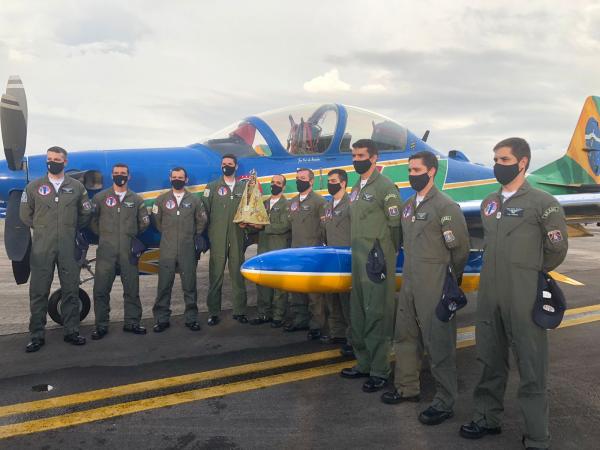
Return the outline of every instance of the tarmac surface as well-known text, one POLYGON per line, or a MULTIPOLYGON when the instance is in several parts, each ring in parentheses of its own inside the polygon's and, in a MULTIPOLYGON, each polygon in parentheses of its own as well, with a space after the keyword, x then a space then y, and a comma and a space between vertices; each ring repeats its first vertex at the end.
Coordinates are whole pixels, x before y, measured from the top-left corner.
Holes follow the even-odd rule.
MULTIPOLYGON (((151 307, 156 289, 156 276, 141 277, 141 295, 144 307, 144 324, 150 331, 145 337, 122 333, 122 292, 117 279, 113 293, 110 334, 100 341, 90 341, 81 348, 62 343, 62 329, 49 325, 45 345, 38 353, 26 354, 28 311, 28 286, 15 286, 3 246, 0 251, 0 356, 0 449, 113 449, 117 448, 170 449, 297 448, 519 449, 522 432, 522 420, 516 399, 518 376, 513 366, 507 390, 502 434, 468 442, 458 436, 458 426, 471 420, 472 390, 481 372, 476 359, 472 328, 476 299, 471 295, 469 305, 458 314, 459 338, 457 357, 460 393, 453 418, 436 427, 422 426, 416 417, 432 398, 434 386, 428 370, 422 373, 422 402, 391 406, 380 403, 380 393, 366 394, 360 390, 363 380, 345 380, 337 376, 341 368, 352 366, 352 359, 341 357, 336 346, 307 341, 305 332, 287 333, 265 326, 242 325, 231 319, 229 285, 226 277, 222 321, 217 327, 206 327, 206 312, 201 314, 202 331, 194 333, 184 327, 182 293, 178 286, 174 292, 171 328, 160 334, 152 333, 151 307)), ((557 271, 584 284, 580 286, 562 284, 570 309, 562 328, 550 332, 550 363, 549 390, 552 449, 598 449, 600 434, 600 228, 590 227, 595 237, 572 239, 567 260, 557 271)), ((206 311, 207 256, 203 256, 198 272, 200 310, 206 311)), ((81 333, 89 338, 92 330, 93 311, 82 325, 81 333)), ((248 285, 250 304, 255 304, 255 289, 248 285)))

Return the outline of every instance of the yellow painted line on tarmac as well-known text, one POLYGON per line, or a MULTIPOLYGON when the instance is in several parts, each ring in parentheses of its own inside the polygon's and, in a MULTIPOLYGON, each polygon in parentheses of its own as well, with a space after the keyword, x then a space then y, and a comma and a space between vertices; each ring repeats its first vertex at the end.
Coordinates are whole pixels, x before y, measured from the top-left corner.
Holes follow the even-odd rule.
POLYGON ((18 414, 30 413, 60 407, 64 407, 122 396, 140 393, 182 385, 228 377, 248 374, 254 372, 286 367, 294 365, 324 360, 341 356, 338 350, 325 351, 242 365, 172 377, 165 378, 130 384, 62 396, 41 400, 10 405, 0 407, 0 417, 18 414))
POLYGON ((337 373, 343 368, 348 366, 348 362, 339 363, 275 375, 268 376, 246 381, 235 382, 219 386, 210 387, 145 399, 114 405, 53 417, 8 425, 0 426, 0 439, 63 428, 155 409, 183 404, 196 401, 255 390, 283 384, 305 380, 337 373))
POLYGON ((584 286, 584 284, 580 282, 565 275, 555 271, 552 271, 548 273, 557 281, 576 286, 584 286))

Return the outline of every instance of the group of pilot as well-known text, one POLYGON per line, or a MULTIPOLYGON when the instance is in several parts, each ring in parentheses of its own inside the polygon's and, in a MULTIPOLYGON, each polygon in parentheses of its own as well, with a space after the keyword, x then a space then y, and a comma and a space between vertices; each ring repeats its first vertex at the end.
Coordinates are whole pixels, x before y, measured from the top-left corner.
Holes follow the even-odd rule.
MULTIPOLYGON (((343 355, 356 357, 356 365, 342 370, 340 376, 350 379, 365 378, 363 392, 381 391, 392 378, 391 352, 395 353, 393 388, 380 396, 385 405, 420 401, 420 372, 425 357, 435 382, 435 395, 417 419, 425 425, 437 425, 452 417, 457 394, 456 341, 456 307, 439 300, 449 276, 461 283, 470 248, 466 222, 459 206, 434 185, 439 159, 428 151, 413 153, 408 159, 409 183, 416 193, 403 203, 397 187, 377 168, 378 150, 372 139, 360 139, 352 145, 353 169, 360 176, 348 195, 348 174, 340 168, 328 172, 328 201, 313 190, 314 172, 303 167, 296 172, 297 195, 288 200, 284 197, 286 178, 282 175, 272 176, 270 197, 263 202, 270 219, 269 225, 235 224, 233 220, 247 182, 236 178, 237 162, 235 155, 222 156, 222 177, 208 184, 200 198, 184 188, 189 180, 185 168, 177 167, 169 171, 172 189, 157 197, 149 214, 143 199, 128 188, 129 168, 123 163, 112 167, 112 186, 89 199, 84 185, 64 173, 68 152, 57 146, 47 150, 47 175, 28 184, 21 199, 21 220, 32 229, 30 300, 30 340, 25 351, 34 353, 44 345, 48 297, 56 266, 61 284, 64 340, 75 345, 85 345, 86 339, 79 334, 79 266, 74 256, 76 232, 88 226, 99 237, 94 288, 95 327, 91 339, 100 340, 108 333, 110 294, 116 274, 120 273, 124 294, 124 332, 143 334, 137 258, 132 258, 131 242, 153 222, 161 233, 158 286, 153 312, 155 332, 162 332, 170 326, 171 294, 176 272, 180 274, 185 306, 185 327, 199 331, 196 274, 199 253, 206 250, 205 228, 210 242, 208 306, 208 325, 218 325, 225 265, 229 268, 233 293, 233 318, 241 323, 264 324, 290 332, 306 330, 309 338, 339 344, 343 355), (285 248, 323 245, 352 247, 352 291, 347 294, 298 294, 257 286, 257 316, 249 321, 246 314, 247 296, 240 270, 249 236, 258 239, 258 253, 285 248), (404 251, 403 279, 399 300, 396 296, 396 256, 401 247, 404 251)), ((501 433, 503 402, 509 370, 508 350, 512 348, 520 376, 518 400, 525 419, 524 447, 549 448, 547 387, 548 353, 547 331, 532 321, 540 271, 551 271, 563 261, 568 247, 566 223, 562 209, 554 197, 529 185, 525 175, 531 159, 529 144, 521 138, 508 138, 494 146, 494 173, 502 188, 483 199, 481 213, 484 235, 484 252, 475 322, 477 355, 483 369, 474 393, 474 413, 471 422, 460 427, 460 436, 472 439, 501 433)))

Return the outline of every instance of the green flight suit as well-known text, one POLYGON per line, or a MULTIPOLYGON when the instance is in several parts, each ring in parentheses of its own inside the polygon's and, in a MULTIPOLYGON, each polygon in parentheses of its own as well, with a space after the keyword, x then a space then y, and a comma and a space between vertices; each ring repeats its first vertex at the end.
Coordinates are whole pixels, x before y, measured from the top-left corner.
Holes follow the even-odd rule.
POLYGON ((536 325, 531 318, 538 287, 538 272, 554 270, 564 259, 568 248, 566 220, 562 209, 553 195, 531 187, 526 180, 518 191, 504 201, 500 191, 488 195, 482 202, 481 215, 484 231, 484 254, 477 305, 476 322, 476 346, 478 359, 483 365, 482 375, 474 391, 475 414, 473 421, 484 427, 500 427, 503 408, 503 401, 509 370, 508 349, 512 348, 520 377, 518 400, 525 419, 525 446, 546 448, 549 444, 547 387, 548 351, 547 331, 536 325))
MULTIPOLYGON (((351 228, 350 205, 349 196, 345 193, 337 205, 333 207, 333 198, 326 204, 325 211, 321 221, 325 231, 325 243, 329 246, 335 246, 350 247, 351 243, 351 228)), ((329 333, 332 338, 346 338, 347 343, 351 345, 350 308, 350 293, 325 294, 325 310, 326 310, 329 333)))
MULTIPOLYGON (((296 248, 300 247, 319 246, 323 245, 323 235, 321 227, 321 218, 326 201, 317 193, 311 191, 301 202, 298 194, 292 198, 289 204, 289 211, 292 233, 291 247, 296 248)), ((291 293, 290 309, 292 324, 297 327, 304 327, 309 326, 310 329, 322 329, 325 325, 324 294, 316 293, 307 294, 291 293)))
POLYGON ((172 291, 176 270, 180 275, 185 305, 184 319, 186 323, 192 323, 197 321, 198 313, 197 300, 196 277, 197 263, 195 248, 194 237, 204 231, 208 220, 204 204, 200 198, 186 190, 178 206, 172 189, 157 198, 152 209, 152 213, 157 230, 161 232, 159 266, 159 276, 156 300, 153 309, 154 318, 156 323, 169 323, 171 312, 170 307, 172 291))
POLYGON ((207 304, 210 316, 217 316, 221 310, 222 296, 221 295, 226 262, 227 262, 232 286, 233 315, 246 315, 247 297, 244 279, 239 269, 244 261, 244 248, 245 230, 233 221, 244 191, 247 180, 237 180, 232 193, 222 177, 208 184, 204 192, 203 199, 205 207, 210 218, 208 228, 208 235, 210 242, 209 271, 209 289, 207 297, 207 304))
POLYGON ((148 227, 150 222, 148 212, 141 197, 129 189, 121 201, 119 196, 112 187, 95 195, 92 200, 94 214, 90 226, 93 232, 99 236, 99 243, 96 255, 96 268, 93 291, 95 320, 96 327, 107 328, 109 323, 110 303, 110 293, 118 270, 123 287, 124 311, 124 325, 139 325, 142 315, 142 309, 139 293, 139 275, 138 266, 129 262, 131 250, 131 239, 145 231, 148 227))
POLYGON ((30 259, 31 270, 30 293, 30 322, 29 329, 32 338, 44 338, 49 294, 54 275, 55 266, 57 267, 62 292, 61 311, 65 335, 79 332, 80 310, 79 294, 80 268, 75 259, 75 238, 77 230, 88 225, 92 211, 92 206, 85 188, 80 182, 66 175, 57 193, 47 175, 28 183, 22 196, 20 208, 20 217, 24 224, 33 229, 30 259))
POLYGON ((386 177, 375 170, 361 190, 360 177, 350 193, 351 209, 352 286, 351 297, 351 321, 354 353, 357 359, 356 369, 361 372, 387 379, 390 373, 389 358, 393 334, 395 307, 395 291, 396 283, 395 278, 397 254, 401 239, 400 224, 401 203, 397 187, 386 177), (366 270, 367 257, 378 238, 386 261, 386 279, 381 283, 375 283, 369 279, 366 270))
MULTIPOLYGON (((270 224, 265 226, 265 228, 259 232, 257 254, 289 247, 291 238, 289 216, 289 209, 287 200, 282 196, 270 209, 270 200, 266 200, 264 204, 269 216, 270 224)), ((258 314, 277 320, 283 320, 285 316, 287 305, 288 292, 257 285, 257 306, 258 314)))
POLYGON ((420 370, 424 350, 427 355, 436 387, 436 392, 431 406, 440 411, 452 411, 457 394, 456 353, 456 321, 454 316, 449 322, 441 322, 434 312, 440 300, 449 265, 458 279, 462 274, 470 252, 469 238, 466 222, 459 206, 445 194, 433 186, 417 207, 415 194, 404 205, 401 221, 404 252, 403 281, 396 315, 395 338, 395 388, 404 396, 417 396, 420 392, 420 370))

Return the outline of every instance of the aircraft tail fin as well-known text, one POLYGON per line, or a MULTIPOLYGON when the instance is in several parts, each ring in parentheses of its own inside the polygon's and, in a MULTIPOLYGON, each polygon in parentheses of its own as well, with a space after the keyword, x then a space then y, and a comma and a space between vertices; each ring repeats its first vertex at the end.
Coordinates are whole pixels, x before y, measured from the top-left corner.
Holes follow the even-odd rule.
POLYGON ((557 160, 533 172, 540 178, 539 182, 551 186, 572 188, 575 192, 600 192, 600 97, 591 96, 586 99, 574 132, 565 155, 557 160))

